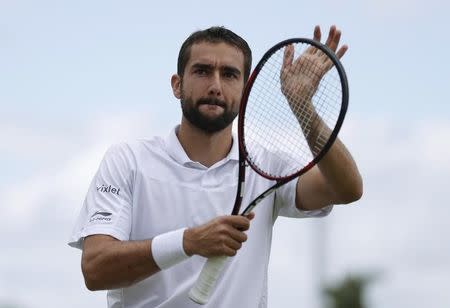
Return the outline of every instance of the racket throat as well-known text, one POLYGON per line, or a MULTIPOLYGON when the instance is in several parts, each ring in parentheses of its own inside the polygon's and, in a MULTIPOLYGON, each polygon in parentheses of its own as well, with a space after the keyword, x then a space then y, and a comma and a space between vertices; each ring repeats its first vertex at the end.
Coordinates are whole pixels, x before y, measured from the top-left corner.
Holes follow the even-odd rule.
POLYGON ((232 215, 238 215, 243 197, 245 189, 245 161, 240 152, 240 163, 238 177, 238 184, 236 193, 235 202, 234 207, 233 205, 232 215))
POLYGON ((256 205, 260 202, 266 197, 276 190, 279 186, 280 185, 275 185, 277 186, 274 186, 265 191, 251 202, 245 209, 242 213, 241 215, 245 215, 251 212, 256 205))

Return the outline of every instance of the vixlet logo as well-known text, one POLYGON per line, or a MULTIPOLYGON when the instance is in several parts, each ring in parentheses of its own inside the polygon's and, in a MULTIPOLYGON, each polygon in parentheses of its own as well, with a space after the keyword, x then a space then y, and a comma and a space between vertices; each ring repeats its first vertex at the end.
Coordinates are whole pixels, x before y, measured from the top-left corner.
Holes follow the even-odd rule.
POLYGON ((96 187, 98 192, 109 193, 115 194, 119 195, 120 189, 121 188, 117 188, 110 186, 112 185, 107 186, 106 184, 101 184, 103 185, 99 186, 96 187))
POLYGON ((99 211, 96 211, 90 218, 89 222, 98 221, 110 222, 111 221, 111 217, 108 217, 112 215, 112 213, 99 211))

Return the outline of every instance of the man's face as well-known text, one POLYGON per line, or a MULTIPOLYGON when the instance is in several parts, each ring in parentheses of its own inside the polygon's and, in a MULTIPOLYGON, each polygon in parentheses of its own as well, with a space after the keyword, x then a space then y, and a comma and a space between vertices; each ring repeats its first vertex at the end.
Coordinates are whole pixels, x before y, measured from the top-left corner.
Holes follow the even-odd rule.
POLYGON ((244 65, 244 54, 238 49, 225 43, 218 43, 216 44, 203 42, 195 44, 191 47, 190 56, 189 60, 186 65, 183 78, 180 81, 180 99, 184 117, 193 125, 209 133, 214 133, 220 131, 229 126, 237 115, 239 110, 239 105, 244 85, 243 77, 244 65))

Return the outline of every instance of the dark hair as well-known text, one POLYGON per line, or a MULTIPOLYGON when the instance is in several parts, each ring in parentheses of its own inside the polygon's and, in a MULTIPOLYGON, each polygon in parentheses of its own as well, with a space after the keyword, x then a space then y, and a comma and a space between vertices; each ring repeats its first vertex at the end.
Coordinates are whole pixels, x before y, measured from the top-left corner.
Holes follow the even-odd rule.
POLYGON ((229 30, 224 27, 211 27, 207 29, 194 32, 185 40, 180 49, 178 59, 177 70, 177 74, 182 77, 187 63, 190 57, 191 46, 197 43, 204 42, 215 43, 219 43, 223 42, 233 46, 241 50, 244 56, 244 82, 246 82, 250 74, 252 59, 251 49, 245 40, 230 30, 229 30))

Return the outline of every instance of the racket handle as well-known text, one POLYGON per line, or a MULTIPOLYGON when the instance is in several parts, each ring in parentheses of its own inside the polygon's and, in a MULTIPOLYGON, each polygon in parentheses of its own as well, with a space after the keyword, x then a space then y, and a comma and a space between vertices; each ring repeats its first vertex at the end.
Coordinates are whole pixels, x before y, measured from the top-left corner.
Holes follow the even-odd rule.
POLYGON ((203 267, 201 272, 195 284, 192 288, 189 293, 189 298, 195 302, 202 305, 207 303, 214 289, 217 280, 228 258, 227 256, 218 256, 209 258, 203 267))

